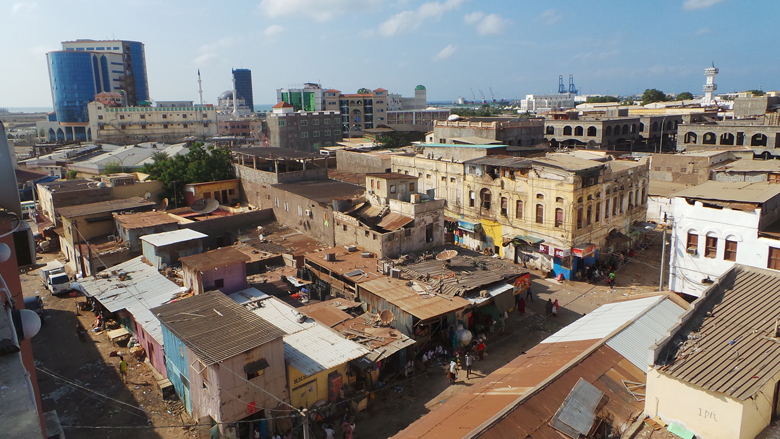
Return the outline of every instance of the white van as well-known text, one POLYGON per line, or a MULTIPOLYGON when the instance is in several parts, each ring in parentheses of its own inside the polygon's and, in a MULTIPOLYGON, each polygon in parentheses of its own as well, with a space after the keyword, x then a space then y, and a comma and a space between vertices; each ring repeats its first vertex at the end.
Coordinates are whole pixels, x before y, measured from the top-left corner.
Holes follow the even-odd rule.
POLYGON ((65 273, 63 264, 58 261, 52 261, 45 266, 38 270, 41 280, 47 289, 54 295, 70 291, 70 280, 67 274, 65 273))
POLYGON ((39 269, 39 275, 43 283, 46 284, 48 283, 48 279, 51 274, 64 273, 64 268, 63 264, 58 261, 53 261, 48 263, 43 267, 39 269))

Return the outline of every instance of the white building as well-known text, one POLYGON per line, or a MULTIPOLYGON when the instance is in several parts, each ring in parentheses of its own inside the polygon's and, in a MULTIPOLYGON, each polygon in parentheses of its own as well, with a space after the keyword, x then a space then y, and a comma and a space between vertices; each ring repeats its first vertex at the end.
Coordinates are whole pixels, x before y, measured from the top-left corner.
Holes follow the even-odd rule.
POLYGON ((753 267, 780 270, 780 189, 780 184, 761 182, 722 182, 711 181, 678 192, 673 202, 674 216, 671 246, 669 288, 673 291, 698 296, 736 263, 753 267))
POLYGON ((200 141, 217 135, 217 124, 216 109, 211 105, 193 105, 191 101, 181 102, 189 105, 178 107, 169 106, 159 107, 111 107, 99 102, 88 103, 89 125, 93 138, 98 141, 125 144, 133 144, 143 142, 160 142, 173 143, 182 141, 189 137, 194 137, 200 141))
POLYGON ((525 99, 520 101, 521 106, 520 111, 524 113, 525 112, 539 113, 544 112, 563 109, 574 108, 576 104, 575 103, 576 94, 572 93, 560 93, 556 94, 533 95, 533 94, 526 95, 525 99))

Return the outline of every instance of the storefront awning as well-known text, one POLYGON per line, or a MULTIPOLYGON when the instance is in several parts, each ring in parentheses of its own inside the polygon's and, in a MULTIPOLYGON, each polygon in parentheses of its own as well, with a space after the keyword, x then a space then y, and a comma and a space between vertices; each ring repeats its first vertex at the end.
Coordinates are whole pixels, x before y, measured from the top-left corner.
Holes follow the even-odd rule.
POLYGON ((485 289, 489 295, 487 297, 475 296, 477 297, 467 298, 467 300, 473 305, 478 306, 483 304, 491 299, 508 291, 510 291, 510 295, 514 287, 510 284, 502 283, 493 286, 485 289))
POLYGON ((607 236, 607 240, 618 244, 622 243, 626 243, 631 241, 630 237, 620 232, 612 232, 607 236))
POLYGON ((505 247, 509 245, 527 245, 535 247, 546 241, 543 239, 534 237, 526 235, 519 235, 512 238, 505 237, 503 245, 505 247))
POLYGON ((639 233, 644 233, 655 230, 657 226, 657 224, 642 221, 638 221, 633 223, 630 227, 631 230, 641 232, 639 233))
POLYGON ((592 256, 595 252, 597 247, 596 244, 587 243, 585 244, 581 244, 577 245, 572 248, 571 252, 573 256, 582 258, 592 256))
POLYGON ((472 223, 462 220, 458 220, 458 228, 465 231, 472 232, 478 232, 482 230, 482 224, 480 223, 472 223))

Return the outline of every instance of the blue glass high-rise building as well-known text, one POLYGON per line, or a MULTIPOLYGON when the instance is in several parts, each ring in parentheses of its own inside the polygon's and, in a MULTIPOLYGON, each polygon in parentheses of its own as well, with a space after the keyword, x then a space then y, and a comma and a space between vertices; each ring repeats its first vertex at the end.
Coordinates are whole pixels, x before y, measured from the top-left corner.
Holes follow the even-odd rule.
POLYGON ((236 95, 244 100, 246 106, 254 113, 253 93, 251 71, 248 69, 233 69, 232 71, 235 81, 236 95))
POLYGON ((57 114, 57 121, 63 123, 88 123, 87 104, 95 100, 94 95, 103 92, 119 92, 124 94, 128 105, 135 106, 149 100, 149 94, 144 45, 139 42, 116 40, 107 41, 85 40, 62 42, 63 50, 46 53, 47 57, 54 110, 57 114))

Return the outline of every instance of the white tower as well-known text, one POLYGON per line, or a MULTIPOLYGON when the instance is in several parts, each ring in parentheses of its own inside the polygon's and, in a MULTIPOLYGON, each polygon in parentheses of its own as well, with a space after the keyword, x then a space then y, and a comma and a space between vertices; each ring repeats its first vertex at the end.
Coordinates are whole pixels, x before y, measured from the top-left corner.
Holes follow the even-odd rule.
POLYGON ((199 69, 198 70, 198 80, 199 88, 200 104, 202 107, 203 103, 203 95, 202 84, 201 75, 199 69))
POLYGON ((710 68, 705 69, 705 74, 707 78, 705 85, 703 86, 704 96, 701 102, 701 106, 707 107, 715 104, 713 97, 714 92, 717 90, 717 86, 714 82, 715 75, 719 74, 719 69, 714 67, 714 62, 710 68))

